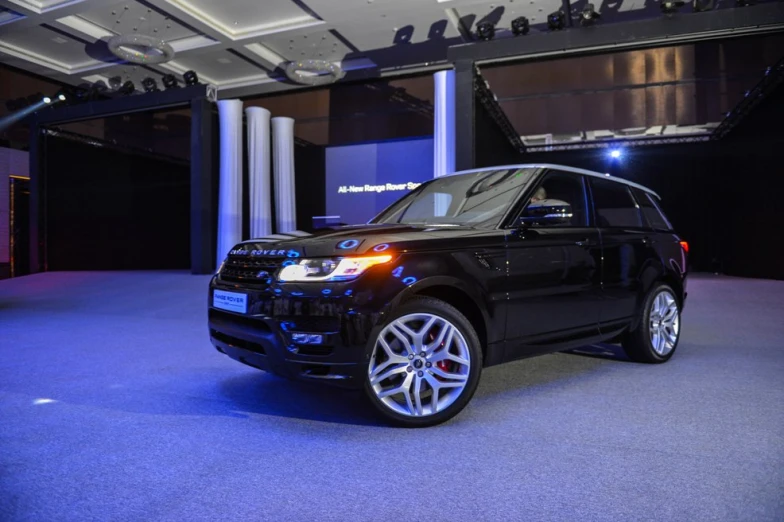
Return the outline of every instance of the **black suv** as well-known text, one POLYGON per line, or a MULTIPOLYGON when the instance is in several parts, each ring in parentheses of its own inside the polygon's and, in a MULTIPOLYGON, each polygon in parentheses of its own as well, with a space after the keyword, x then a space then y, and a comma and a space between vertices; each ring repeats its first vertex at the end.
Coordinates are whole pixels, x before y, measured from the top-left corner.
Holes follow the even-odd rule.
POLYGON ((678 345, 681 313, 686 295, 687 245, 673 232, 651 189, 607 175, 558 165, 540 164, 507 166, 463 172, 426 182, 397 201, 366 225, 327 229, 312 235, 300 232, 246 241, 233 248, 210 283, 209 332, 216 349, 245 364, 294 379, 318 381, 363 389, 377 409, 389 420, 407 427, 440 424, 464 408, 477 388, 482 368, 526 357, 565 350, 599 342, 620 340, 630 359, 657 364, 669 360, 678 345))

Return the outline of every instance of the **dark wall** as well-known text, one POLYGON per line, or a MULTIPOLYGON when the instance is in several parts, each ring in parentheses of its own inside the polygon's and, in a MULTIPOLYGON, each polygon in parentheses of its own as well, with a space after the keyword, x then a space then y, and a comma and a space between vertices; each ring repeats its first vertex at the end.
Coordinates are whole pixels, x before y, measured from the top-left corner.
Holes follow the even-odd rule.
POLYGON ((312 216, 324 216, 326 212, 325 163, 325 146, 297 143, 295 147, 295 191, 297 228, 301 230, 312 231, 313 227, 312 216))
MULTIPOLYGON (((692 269, 699 271, 717 271, 738 276, 784 279, 784 242, 781 231, 784 220, 784 165, 781 154, 784 149, 784 136, 779 126, 784 117, 784 89, 780 88, 754 110, 723 141, 627 148, 621 160, 610 160, 605 149, 594 149, 517 155, 516 161, 557 163, 604 172, 638 182, 655 190, 662 196, 662 206, 678 231, 690 244, 692 269)), ((477 150, 477 157, 485 160, 478 167, 500 164, 486 154, 482 156, 477 150)))
POLYGON ((43 167, 46 194, 45 200, 48 270, 187 269, 190 265, 189 207, 190 197, 190 165, 134 154, 130 154, 106 147, 97 147, 72 140, 48 136, 44 138, 43 167))
POLYGON ((245 100, 244 107, 259 106, 270 111, 273 117, 280 116, 295 118, 295 136, 312 144, 329 146, 421 136, 433 133, 433 104, 434 84, 433 75, 426 74, 419 76, 391 79, 381 79, 359 83, 339 83, 319 88, 278 93, 255 99, 245 100))

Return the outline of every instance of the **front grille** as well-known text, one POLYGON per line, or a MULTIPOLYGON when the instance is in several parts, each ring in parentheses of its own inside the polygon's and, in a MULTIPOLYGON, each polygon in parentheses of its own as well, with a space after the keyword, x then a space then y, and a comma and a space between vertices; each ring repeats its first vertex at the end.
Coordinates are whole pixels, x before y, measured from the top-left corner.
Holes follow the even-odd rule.
POLYGON ((253 317, 242 316, 232 313, 210 308, 208 314, 209 320, 218 323, 223 323, 223 322, 250 328, 255 332, 264 334, 272 332, 269 326, 263 321, 253 317))
POLYGON ((255 284, 270 284, 276 273, 281 268, 284 258, 264 257, 239 257, 229 256, 228 260, 224 264, 220 273, 220 279, 224 281, 255 284))

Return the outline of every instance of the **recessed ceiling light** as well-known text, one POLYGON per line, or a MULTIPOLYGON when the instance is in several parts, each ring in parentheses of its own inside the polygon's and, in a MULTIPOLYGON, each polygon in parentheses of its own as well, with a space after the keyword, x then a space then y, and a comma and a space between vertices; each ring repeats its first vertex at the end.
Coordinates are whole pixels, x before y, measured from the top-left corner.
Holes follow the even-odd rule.
POLYGON ((58 37, 53 37, 51 40, 59 44, 64 44, 68 42, 68 40, 64 38, 57 36, 58 37))
POLYGON ((227 64, 231 63, 231 60, 227 58, 224 57, 216 59, 218 60, 216 61, 223 64, 227 64))

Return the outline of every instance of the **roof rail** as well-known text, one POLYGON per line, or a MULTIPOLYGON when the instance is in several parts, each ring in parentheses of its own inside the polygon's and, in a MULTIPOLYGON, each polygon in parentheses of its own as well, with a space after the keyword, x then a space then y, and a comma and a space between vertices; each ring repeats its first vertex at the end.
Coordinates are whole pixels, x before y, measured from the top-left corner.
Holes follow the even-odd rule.
POLYGON ((662 199, 656 192, 649 188, 631 181, 604 173, 563 165, 546 163, 532 163, 530 164, 525 164, 503 165, 480 168, 456 172, 452 175, 464 174, 491 170, 508 169, 537 168, 553 169, 581 174, 622 183, 640 189, 653 195, 658 199, 662 199))

